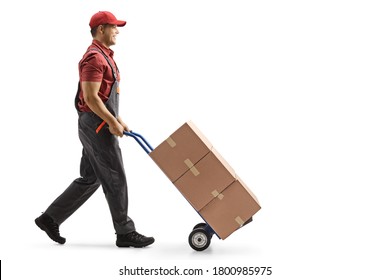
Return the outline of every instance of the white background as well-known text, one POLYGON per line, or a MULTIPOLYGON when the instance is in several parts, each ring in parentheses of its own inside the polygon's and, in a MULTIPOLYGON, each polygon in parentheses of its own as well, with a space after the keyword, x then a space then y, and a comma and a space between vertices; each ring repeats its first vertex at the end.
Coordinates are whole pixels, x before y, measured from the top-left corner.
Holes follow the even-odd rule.
POLYGON ((236 1, 230 0, 166 1, 19 1, 1 2, 1 153, 1 205, 0 257, 3 279, 126 279, 117 272, 125 266, 151 268, 159 267, 202 268, 211 270, 215 266, 273 266, 272 279, 389 279, 389 186, 390 148, 389 117, 390 11, 386 1, 236 1), (209 250, 195 253, 188 245, 187 239, 191 229, 200 220, 197 214, 153 162, 131 138, 120 139, 129 183, 130 213, 141 233, 154 236, 157 240, 151 247, 142 249, 120 249, 115 247, 115 236, 104 195, 101 189, 78 211, 61 226, 61 233, 68 239, 64 246, 54 244, 34 225, 34 220, 78 175, 81 146, 77 137, 77 117, 73 104, 78 78, 77 64, 91 40, 88 24, 91 15, 100 10, 108 10, 128 23, 120 31, 114 51, 121 73, 121 115, 132 129, 143 134, 155 147, 188 119, 198 126, 257 196, 263 209, 254 216, 254 222, 222 241, 214 237, 209 250))

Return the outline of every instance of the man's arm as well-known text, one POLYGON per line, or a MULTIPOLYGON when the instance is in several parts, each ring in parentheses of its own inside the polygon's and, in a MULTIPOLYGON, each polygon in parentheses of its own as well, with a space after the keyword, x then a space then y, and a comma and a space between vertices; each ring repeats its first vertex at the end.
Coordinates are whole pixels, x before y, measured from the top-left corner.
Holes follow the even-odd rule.
POLYGON ((84 99, 89 108, 102 119, 108 124, 110 132, 115 135, 122 137, 125 129, 121 123, 110 113, 99 96, 98 97, 98 92, 100 88, 101 82, 87 82, 83 81, 85 82, 81 82, 81 87, 84 95, 84 99))

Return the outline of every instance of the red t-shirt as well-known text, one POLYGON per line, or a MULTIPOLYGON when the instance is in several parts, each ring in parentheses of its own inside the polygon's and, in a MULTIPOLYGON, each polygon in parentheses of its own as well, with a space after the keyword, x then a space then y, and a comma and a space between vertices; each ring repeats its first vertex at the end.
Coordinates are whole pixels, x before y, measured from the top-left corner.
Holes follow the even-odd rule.
MULTIPOLYGON (((114 51, 105 47, 98 40, 93 40, 92 44, 88 48, 82 59, 80 60, 79 67, 79 75, 80 83, 85 81, 92 82, 102 82, 99 90, 98 95, 102 100, 103 102, 107 101, 110 94, 111 88, 114 82, 114 77, 111 68, 106 59, 102 54, 95 50, 90 49, 98 49, 104 53, 108 58, 113 66, 117 76, 117 81, 119 81, 120 77, 118 69, 113 58, 114 51)), ((90 109, 84 101, 82 89, 80 88, 79 100, 78 105, 80 111, 88 112, 92 111, 90 109)))

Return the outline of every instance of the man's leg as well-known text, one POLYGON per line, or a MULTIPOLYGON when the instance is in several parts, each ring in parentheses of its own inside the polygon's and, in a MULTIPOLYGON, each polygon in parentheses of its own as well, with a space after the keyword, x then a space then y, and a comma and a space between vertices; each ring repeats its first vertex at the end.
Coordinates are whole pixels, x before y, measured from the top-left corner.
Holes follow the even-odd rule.
POLYGON ((100 185, 100 183, 96 176, 84 149, 80 165, 80 173, 81 177, 73 181, 70 185, 48 208, 42 215, 35 220, 35 222, 42 230, 46 232, 49 237, 56 242, 62 244, 66 243, 66 239, 60 236, 59 229, 59 225, 75 212, 97 189, 100 185))
POLYGON ((92 136, 95 140, 89 142, 92 149, 90 159, 96 175, 101 183, 108 203, 117 237, 116 245, 119 247, 144 247, 154 243, 154 238, 144 236, 136 232, 133 220, 128 215, 128 193, 126 177, 121 152, 119 145, 118 138, 110 133, 108 129, 100 131, 98 135, 94 132, 92 136))
MULTIPOLYGON (((108 203, 114 227, 117 234, 125 234, 136 230, 133 221, 128 215, 128 193, 126 177, 119 145, 118 139, 113 135, 108 130, 101 130, 98 135, 94 132, 93 139, 85 139, 81 140, 90 142, 88 153, 90 157, 90 161, 97 177, 101 183, 106 199, 108 203)), ((86 142, 82 144, 86 147, 86 142)))
POLYGON ((87 201, 98 188, 100 186, 100 182, 97 178, 85 150, 83 148, 83 152, 80 165, 80 175, 82 176, 74 180, 69 186, 48 208, 45 212, 47 214, 59 225, 65 221, 69 217, 82 205, 87 201))

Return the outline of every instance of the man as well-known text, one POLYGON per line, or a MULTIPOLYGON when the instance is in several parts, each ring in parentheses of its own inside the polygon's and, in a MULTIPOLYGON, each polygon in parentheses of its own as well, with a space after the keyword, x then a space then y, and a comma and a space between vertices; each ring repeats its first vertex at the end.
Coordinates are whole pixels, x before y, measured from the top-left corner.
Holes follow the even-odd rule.
POLYGON ((154 237, 146 237, 135 230, 134 222, 127 216, 128 208, 127 183, 117 136, 122 137, 124 131, 130 130, 118 114, 119 88, 120 74, 113 57, 114 52, 109 48, 116 43, 116 37, 119 33, 118 28, 125 26, 126 21, 117 20, 112 13, 103 10, 93 15, 90 21, 91 33, 94 39, 79 63, 79 75, 80 79, 79 86, 75 101, 75 105, 79 115, 78 127, 79 137, 83 147, 80 169, 81 177, 73 181, 67 189, 59 196, 35 222, 53 241, 63 244, 67 240, 60 235, 59 226, 79 208, 101 185, 108 203, 117 237, 116 243, 117 247, 146 247, 154 242, 154 237))

